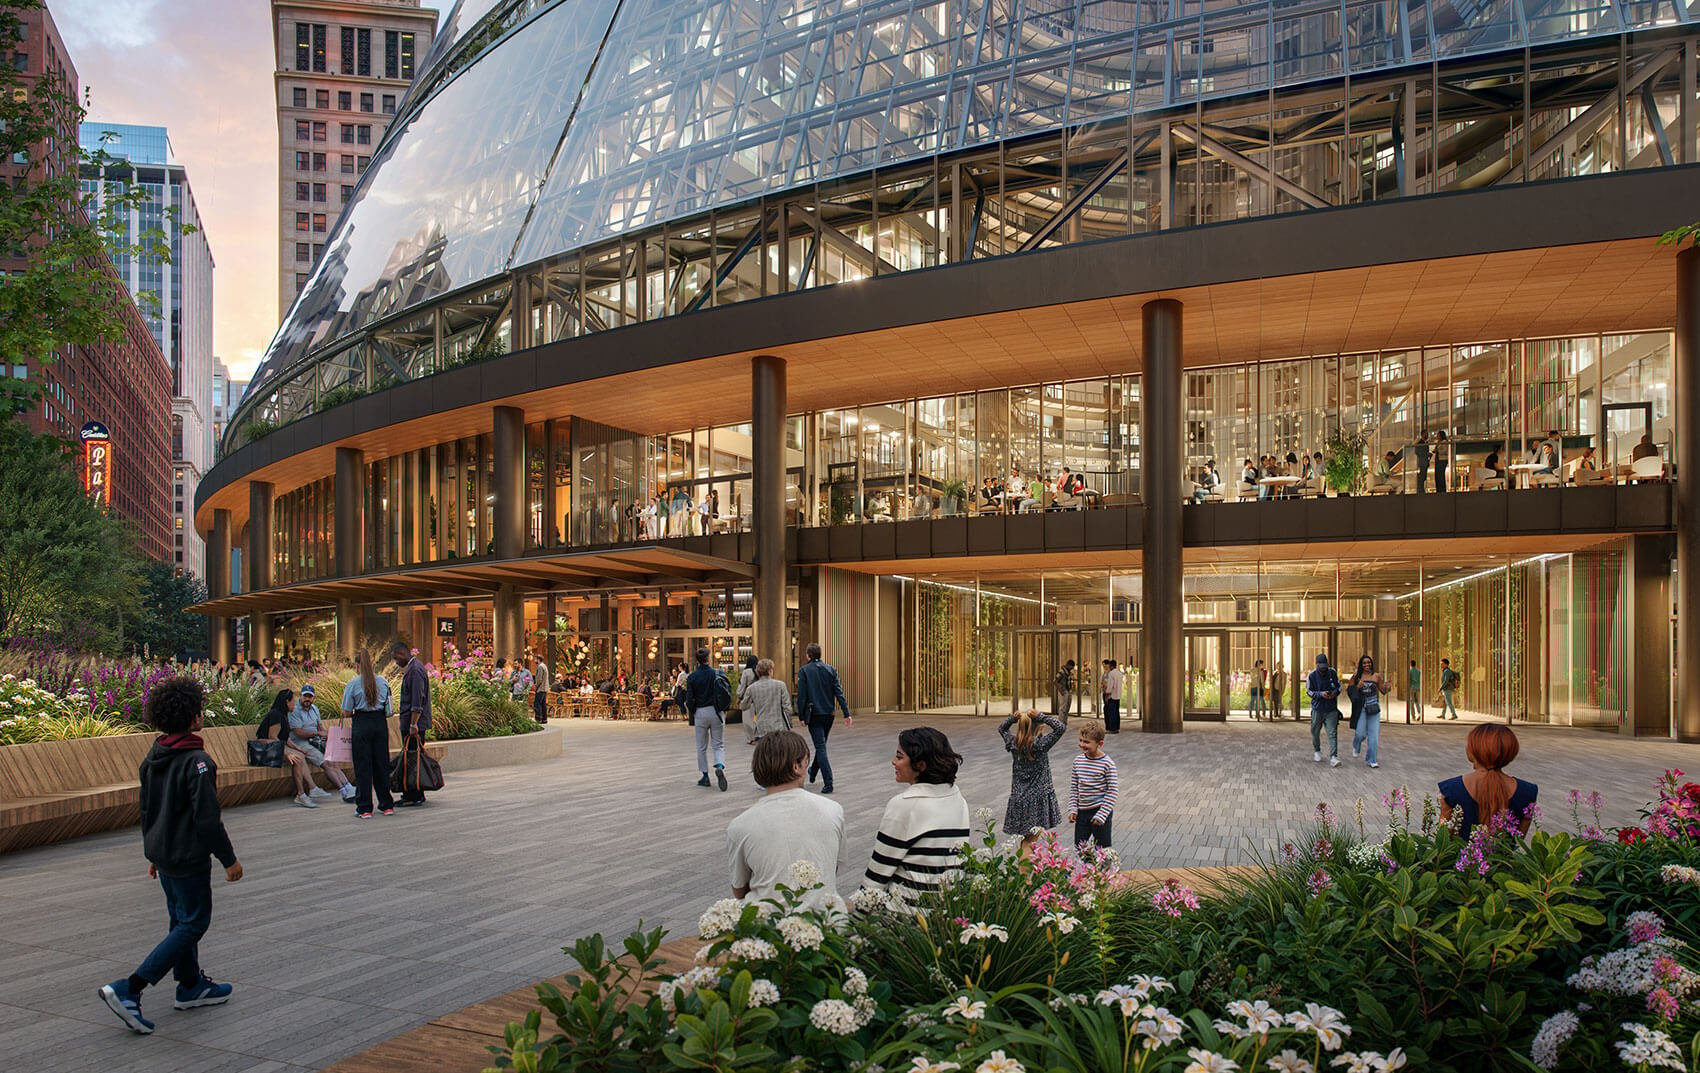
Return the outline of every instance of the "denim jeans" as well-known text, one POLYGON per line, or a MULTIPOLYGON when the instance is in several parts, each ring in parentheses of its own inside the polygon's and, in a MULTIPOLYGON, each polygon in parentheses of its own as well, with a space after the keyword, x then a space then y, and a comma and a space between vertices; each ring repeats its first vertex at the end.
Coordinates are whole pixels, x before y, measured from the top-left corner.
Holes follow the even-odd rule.
POLYGON ((1248 714, 1255 718, 1260 714, 1267 714, 1267 708, 1263 699, 1263 687, 1253 686, 1250 689, 1250 698, 1248 704, 1248 714))
POLYGON ((1106 731, 1112 733, 1119 732, 1121 700, 1107 697, 1104 701, 1104 723, 1106 731))
POLYGON ((712 706, 706 706, 696 710, 693 718, 696 746, 696 755, 699 772, 705 776, 709 773, 709 753, 712 746, 713 767, 723 768, 725 759, 724 742, 724 720, 712 706))
POLYGON ((1313 708, 1311 714, 1311 732, 1314 751, 1321 752, 1321 732, 1326 729, 1329 745, 1329 756, 1336 757, 1338 750, 1338 738, 1337 729, 1340 718, 1340 712, 1334 708, 1319 710, 1313 708))
POLYGON ((164 891, 170 928, 167 935, 145 959, 135 973, 150 985, 159 983, 170 972, 180 986, 190 986, 199 981, 201 970, 198 961, 198 942, 210 926, 212 908, 210 861, 207 870, 186 876, 171 876, 160 872, 158 879, 164 891))
POLYGON ((832 714, 823 717, 815 716, 808 719, 808 730, 814 750, 814 755, 810 767, 810 777, 818 772, 823 781, 823 787, 829 789, 834 785, 832 769, 827 755, 827 740, 833 725, 832 714))
POLYGON ((1358 726, 1353 733, 1353 752, 1356 756, 1362 747, 1364 762, 1371 764, 1378 763, 1380 711, 1372 712, 1365 710, 1359 715, 1358 726))
POLYGON ((1413 721, 1413 714, 1416 721, 1422 721, 1424 717, 1422 702, 1419 692, 1411 691, 1406 695, 1406 719, 1408 724, 1413 721))
POLYGON ((1445 718, 1449 710, 1453 718, 1457 718, 1457 712, 1453 700, 1453 690, 1447 689, 1442 689, 1443 707, 1439 718, 1445 718))

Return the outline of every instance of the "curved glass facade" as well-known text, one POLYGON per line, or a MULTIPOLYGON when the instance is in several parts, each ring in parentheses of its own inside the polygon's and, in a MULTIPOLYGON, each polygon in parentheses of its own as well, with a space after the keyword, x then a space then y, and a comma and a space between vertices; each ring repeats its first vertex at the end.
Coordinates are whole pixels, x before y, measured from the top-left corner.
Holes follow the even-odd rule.
MULTIPOLYGON (((392 128, 254 379, 250 399, 313 352, 334 353, 345 339, 376 321, 604 240, 780 192, 818 185, 826 198, 833 180, 983 145, 1106 123, 1126 132, 1134 116, 1194 121, 1200 102, 1264 97, 1276 90, 1556 41, 1677 23, 1688 17, 1669 1, 1627 4, 1609 0, 1430 0, 1266 0, 1260 3, 1187 0, 624 0, 464 0, 453 9, 401 120, 392 128)), ((1282 130, 1264 130, 1262 155, 1221 146, 1234 135, 1198 124, 1188 146, 1217 160, 1276 170, 1282 130)), ((1123 214, 1141 214, 1139 183, 1119 187, 1123 214)), ((1366 154, 1394 153, 1393 143, 1378 135, 1366 154)))

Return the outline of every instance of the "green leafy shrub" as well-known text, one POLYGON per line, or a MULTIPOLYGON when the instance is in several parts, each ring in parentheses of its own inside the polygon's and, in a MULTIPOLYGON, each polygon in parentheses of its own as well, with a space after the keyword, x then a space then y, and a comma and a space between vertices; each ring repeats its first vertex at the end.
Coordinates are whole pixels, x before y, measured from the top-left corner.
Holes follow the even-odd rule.
POLYGON ((440 679, 433 684, 431 739, 441 740, 508 736, 538 731, 540 727, 531 711, 523 700, 516 699, 502 683, 487 680, 477 674, 463 673, 440 679))

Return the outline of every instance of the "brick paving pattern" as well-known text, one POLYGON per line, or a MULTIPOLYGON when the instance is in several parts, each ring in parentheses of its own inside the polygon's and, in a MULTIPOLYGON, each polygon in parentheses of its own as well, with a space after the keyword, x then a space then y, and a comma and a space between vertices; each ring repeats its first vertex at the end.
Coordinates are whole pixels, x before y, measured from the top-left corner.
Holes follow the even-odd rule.
MULTIPOLYGON (((430 808, 355 823, 348 808, 329 801, 313 812, 280 801, 230 810, 225 817, 249 876, 233 887, 215 878, 214 925, 201 951, 208 972, 237 988, 227 1007, 180 1012, 170 1010, 170 982, 145 994, 144 1009, 159 1027, 151 1038, 133 1038, 95 997, 97 986, 130 971, 163 931, 164 909, 158 885, 149 881, 134 829, 0 857, 0 897, 10 924, 0 942, 0 1049, 9 1073, 121 1070, 127 1073, 296 1073, 320 1068, 444 1013, 564 970, 561 947, 591 930, 622 933, 638 920, 688 930, 707 902, 725 893, 725 823, 756 798, 740 731, 727 735, 733 787, 727 794, 697 788, 691 735, 682 725, 576 722, 567 726, 567 756, 536 765, 456 774, 430 808)), ((1305 825, 1321 799, 1349 819, 1354 799, 1364 797, 1373 821, 1381 793, 1404 784, 1420 796, 1440 779, 1464 771, 1463 725, 1384 726, 1380 770, 1347 760, 1336 770, 1312 762, 1307 728, 1299 724, 1189 724, 1182 736, 1143 735, 1134 722, 1108 743, 1124 788, 1114 834, 1128 868, 1247 863, 1305 825)), ((859 876, 885 801, 894 791, 889 764, 897 729, 928 722, 945 730, 966 760, 960 784, 971 805, 1003 809, 1010 772, 992 721, 964 717, 864 716, 830 738, 839 798, 847 810, 856 858, 840 879, 844 890, 859 876)), ((1563 793, 1573 786, 1605 795, 1608 823, 1629 823, 1666 766, 1700 770, 1700 748, 1557 729, 1528 728, 1514 773, 1540 783, 1549 827, 1568 827, 1563 793)), ((1072 743, 1052 752, 1058 787, 1065 787, 1072 743)))

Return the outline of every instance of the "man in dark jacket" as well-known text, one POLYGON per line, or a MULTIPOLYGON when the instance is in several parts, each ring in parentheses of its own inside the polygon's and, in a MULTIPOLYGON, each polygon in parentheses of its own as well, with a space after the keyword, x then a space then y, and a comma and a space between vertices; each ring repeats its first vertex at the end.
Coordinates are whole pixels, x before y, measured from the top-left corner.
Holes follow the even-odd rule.
POLYGON ((1315 669, 1308 675, 1306 688, 1311 700, 1311 729, 1313 744, 1313 760, 1321 762, 1321 733, 1326 729, 1330 750, 1329 765, 1339 767, 1337 728, 1340 716, 1337 699, 1341 690, 1341 684, 1335 669, 1329 665, 1326 654, 1317 654, 1315 669))
POLYGON ((730 706, 730 684, 721 673, 709 664, 709 650, 705 647, 695 650, 696 667, 685 681, 685 707, 691 718, 695 731, 697 764, 700 772, 699 786, 708 787, 710 783, 709 768, 709 753, 712 746, 714 776, 722 793, 729 788, 724 769, 724 714, 730 706))
MULTIPOLYGON (((404 753, 413 737, 419 738, 418 747, 423 749, 422 737, 431 725, 429 678, 423 664, 406 643, 398 642, 392 647, 392 656, 397 666, 404 669, 397 712, 404 753)), ((402 807, 418 807, 426 804, 423 790, 417 788, 405 789, 399 803, 402 807)))
POLYGON ((827 755, 827 739, 834 721, 835 707, 842 709, 846 726, 851 725, 852 717, 836 668, 822 660, 822 648, 817 642, 806 646, 807 661, 797 674, 797 712, 809 730, 815 754, 808 773, 810 784, 819 775, 823 781, 822 793, 831 794, 834 790, 833 774, 827 755))
POLYGON ((229 984, 216 984, 200 970, 197 944, 211 924, 210 858, 217 857, 230 883, 242 879, 243 871, 220 817, 214 762, 202 748, 201 727, 205 692, 195 678, 180 676, 163 680, 153 687, 146 702, 146 719, 162 733, 140 767, 140 816, 150 878, 157 878, 164 890, 171 930, 132 974, 102 987, 98 994, 127 1027, 139 1034, 151 1034, 155 1025, 141 1014, 140 993, 172 972, 177 982, 174 1008, 182 1010, 225 1003, 233 990, 229 984))

